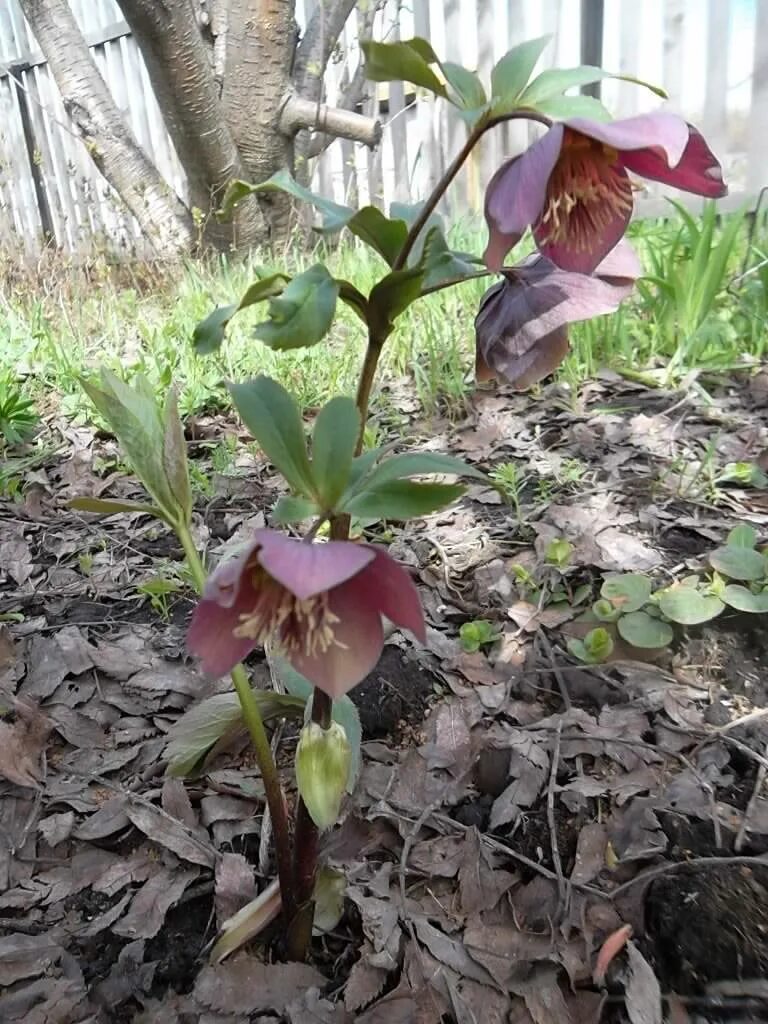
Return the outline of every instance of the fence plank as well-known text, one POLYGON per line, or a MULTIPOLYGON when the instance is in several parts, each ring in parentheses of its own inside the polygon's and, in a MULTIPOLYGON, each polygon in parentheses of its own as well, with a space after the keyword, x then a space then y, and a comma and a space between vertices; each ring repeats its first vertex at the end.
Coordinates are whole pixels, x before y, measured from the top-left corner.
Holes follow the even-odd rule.
POLYGON ((749 192, 757 192, 768 185, 768 0, 757 0, 750 119, 752 127, 749 133, 748 168, 748 179, 747 188, 749 192))

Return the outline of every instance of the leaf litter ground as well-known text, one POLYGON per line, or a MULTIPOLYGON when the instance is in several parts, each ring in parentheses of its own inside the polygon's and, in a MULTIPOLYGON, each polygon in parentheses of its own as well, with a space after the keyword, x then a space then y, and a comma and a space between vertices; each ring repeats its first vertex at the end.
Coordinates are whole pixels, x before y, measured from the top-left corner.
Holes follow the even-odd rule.
MULTIPOLYGON (((183 651, 191 602, 176 541, 164 528, 139 516, 95 519, 65 509, 74 495, 138 498, 110 439, 81 427, 51 421, 54 455, 26 475, 23 501, 0 506, 0 697, 7 713, 0 725, 0 1020, 55 1024, 162 1020, 187 1024, 396 1022, 549 1024, 748 1021, 768 1015, 768 716, 768 633, 762 617, 732 614, 679 634, 670 651, 638 662, 619 650, 607 665, 582 666, 567 653, 567 639, 579 633, 573 614, 520 590, 520 568, 539 577, 551 540, 566 538, 573 547, 563 575, 569 587, 590 584, 596 597, 602 572, 645 572, 666 580, 696 569, 736 522, 751 522, 766 540, 768 491, 719 481, 725 464, 764 462, 768 428, 761 390, 742 379, 692 382, 684 393, 649 390, 606 373, 575 396, 554 385, 535 398, 494 392, 476 394, 461 421, 412 422, 408 432, 428 448, 460 454, 491 472, 512 463, 514 491, 473 486, 458 508, 394 535, 394 551, 420 582, 430 630, 423 650, 394 634, 377 669, 356 691, 365 737, 363 772, 340 827, 327 839, 325 859, 348 877, 344 914, 330 932, 316 938, 310 965, 281 964, 277 931, 215 967, 205 957, 219 925, 265 885, 272 873, 262 841, 263 791, 242 736, 215 751, 200 775, 184 783, 165 776, 166 733, 190 704, 228 687, 202 679, 183 651), (470 655, 458 643, 459 625, 480 618, 491 621, 498 639, 470 655), (156 577, 174 584, 158 595, 156 577)), ((243 443, 228 473, 210 472, 210 445, 235 424, 202 417, 189 425, 189 454, 211 483, 197 510, 198 539, 214 557, 240 533, 264 524, 279 491, 276 477, 243 443)), ((389 385, 393 408, 413 406, 406 382, 389 385)), ((277 745, 288 778, 292 734, 286 727, 277 745)), ((259 685, 270 683, 265 663, 254 657, 251 667, 259 685)))

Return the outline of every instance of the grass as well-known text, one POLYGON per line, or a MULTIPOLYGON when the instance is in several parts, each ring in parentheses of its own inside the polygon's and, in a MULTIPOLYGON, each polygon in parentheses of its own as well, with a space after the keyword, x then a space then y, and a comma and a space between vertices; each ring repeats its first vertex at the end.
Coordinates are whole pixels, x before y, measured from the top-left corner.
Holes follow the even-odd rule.
MULTIPOLYGON (((29 392, 43 412, 53 402, 66 414, 86 419, 92 415, 77 380, 103 363, 128 377, 141 370, 162 390, 173 380, 180 386, 182 413, 193 413, 226 404, 224 377, 245 378, 265 371, 289 385, 305 407, 318 406, 332 394, 353 391, 364 344, 359 323, 343 303, 329 340, 310 349, 276 354, 251 338, 250 327, 259 319, 259 306, 234 319, 221 355, 198 359, 190 349, 192 327, 216 305, 236 301, 251 281, 258 256, 241 261, 224 258, 191 264, 172 275, 138 266, 88 279, 81 273, 56 270, 35 282, 20 278, 8 285, 0 302, 0 374, 7 370, 30 377, 29 392)), ((628 373, 649 372, 665 384, 695 370, 729 369, 765 357, 768 310, 768 231, 764 222, 749 242, 746 217, 734 214, 719 221, 713 208, 697 219, 671 207, 669 219, 633 225, 630 232, 648 274, 633 297, 616 315, 573 326, 572 352, 559 373, 574 389, 604 366, 628 373)), ((460 412, 472 387, 474 314, 488 282, 480 279, 425 298, 407 310, 384 352, 383 371, 391 378, 410 377, 424 411, 460 412)), ((318 259, 326 259, 332 272, 368 291, 384 265, 362 244, 344 239, 335 249, 288 255, 290 269, 304 268, 318 259)), ((451 240, 458 249, 479 252, 483 246, 482 231, 466 226, 454 227, 451 240)), ((388 412, 397 417, 398 403, 392 398, 388 412)))

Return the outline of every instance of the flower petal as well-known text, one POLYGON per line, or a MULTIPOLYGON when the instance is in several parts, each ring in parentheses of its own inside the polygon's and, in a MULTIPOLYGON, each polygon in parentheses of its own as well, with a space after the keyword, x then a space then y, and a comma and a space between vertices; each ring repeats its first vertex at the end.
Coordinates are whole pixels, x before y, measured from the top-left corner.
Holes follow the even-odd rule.
POLYGON ((598 122, 583 118, 568 119, 565 123, 568 127, 598 141, 622 153, 644 150, 654 150, 668 167, 675 167, 681 159, 689 141, 690 125, 678 115, 663 111, 657 111, 611 122, 598 122))
POLYGON ((228 608, 217 602, 204 599, 199 602, 194 612, 187 634, 187 648, 201 658, 203 671, 210 676, 216 678, 226 674, 255 648, 256 641, 247 637, 236 637, 233 631, 240 622, 239 615, 248 611, 253 603, 252 590, 243 587, 239 600, 228 608))
POLYGON ((330 590, 356 575, 373 560, 374 555, 366 546, 347 541, 332 541, 325 543, 309 543, 289 537, 275 531, 265 529, 257 531, 259 538, 258 562, 272 577, 284 586, 299 599, 303 600, 330 590))
POLYGON ((244 576, 244 570, 251 559, 255 550, 260 546, 260 534, 268 531, 256 530, 250 541, 235 548, 225 557, 208 577, 203 588, 202 596, 204 600, 215 602, 223 608, 230 608, 236 603, 244 576))
POLYGON ((423 611, 418 591, 409 573, 383 549, 372 546, 368 546, 375 556, 373 561, 362 571, 359 577, 360 583, 368 588, 369 599, 385 617, 400 627, 408 630, 422 642, 426 643, 426 630, 423 611))
POLYGON ((622 278, 605 279, 561 270, 545 257, 537 261, 506 272, 504 282, 487 293, 476 320, 476 345, 481 359, 496 374, 519 388, 525 388, 552 372, 562 361, 568 350, 567 324, 613 311, 632 290, 633 280, 622 278))
POLYGON ((496 172, 487 186, 485 200, 485 216, 489 229, 489 241, 483 259, 490 270, 500 270, 507 253, 520 239, 528 227, 536 222, 542 212, 545 202, 547 181, 560 153, 563 137, 563 126, 557 123, 522 154, 505 163, 496 172))
POLYGON ((623 238, 617 244, 606 256, 594 271, 594 276, 613 282, 619 283, 620 281, 633 282, 643 275, 642 265, 637 254, 629 242, 623 238))
POLYGON ((650 149, 622 154, 621 163, 630 171, 645 178, 662 182, 691 193, 717 199, 727 194, 728 189, 723 180, 722 168, 700 133, 693 126, 688 126, 690 134, 685 149, 676 165, 671 167, 656 150, 650 149))
POLYGON ((374 669, 379 660, 384 641, 381 617, 373 602, 368 588, 357 576, 335 588, 329 596, 329 608, 340 620, 333 626, 336 641, 325 652, 308 655, 300 651, 287 654, 293 668, 335 700, 360 682, 374 669))
MULTIPOLYGON (((534 227, 533 234, 540 252, 563 270, 584 274, 591 274, 623 237, 631 217, 631 206, 625 207, 602 202, 598 206, 578 202, 569 213, 563 214, 564 235, 556 240, 550 240, 550 226, 540 221, 534 227)), ((621 166, 613 171, 616 178, 628 179, 626 172, 621 166)))

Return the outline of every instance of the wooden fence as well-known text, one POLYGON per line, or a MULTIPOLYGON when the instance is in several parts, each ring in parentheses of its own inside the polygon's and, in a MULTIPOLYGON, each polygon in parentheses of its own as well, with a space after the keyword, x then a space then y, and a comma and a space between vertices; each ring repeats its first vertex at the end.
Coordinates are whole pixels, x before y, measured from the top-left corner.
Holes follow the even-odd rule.
MULTIPOLYGON (((486 78, 492 65, 512 44, 547 32, 554 36, 541 65, 569 66, 601 59, 603 66, 662 84, 669 94, 668 106, 700 125, 722 160, 731 189, 728 205, 739 204, 768 184, 768 0, 410 0, 409 4, 389 0, 375 27, 378 39, 424 35, 445 58, 477 67, 486 78)), ((136 227, 93 164, 66 113, 53 79, 15 0, 0 0, 0 250, 34 258, 47 243, 79 256, 105 250, 112 254, 142 254, 136 227)), ((316 187, 335 198, 383 204, 421 199, 460 144, 465 127, 449 109, 395 83, 372 89, 366 111, 382 118, 385 128, 382 144, 376 152, 338 141, 316 162, 316 187)), ((141 56, 115 0, 69 0, 95 60, 135 135, 169 183, 184 197, 185 179, 165 129, 141 56)), ((458 180, 448 212, 455 217, 478 212, 483 186, 503 158, 528 143, 528 129, 516 125, 494 130, 458 180)), ((346 25, 341 59, 330 62, 327 76, 328 103, 334 104, 360 61, 355 15, 346 25)), ((617 117, 655 108, 659 101, 653 94, 627 83, 606 81, 601 96, 617 117)), ((659 190, 650 190, 640 212, 660 213, 659 190)), ((301 26, 318 0, 297 0, 297 18, 301 26)))

